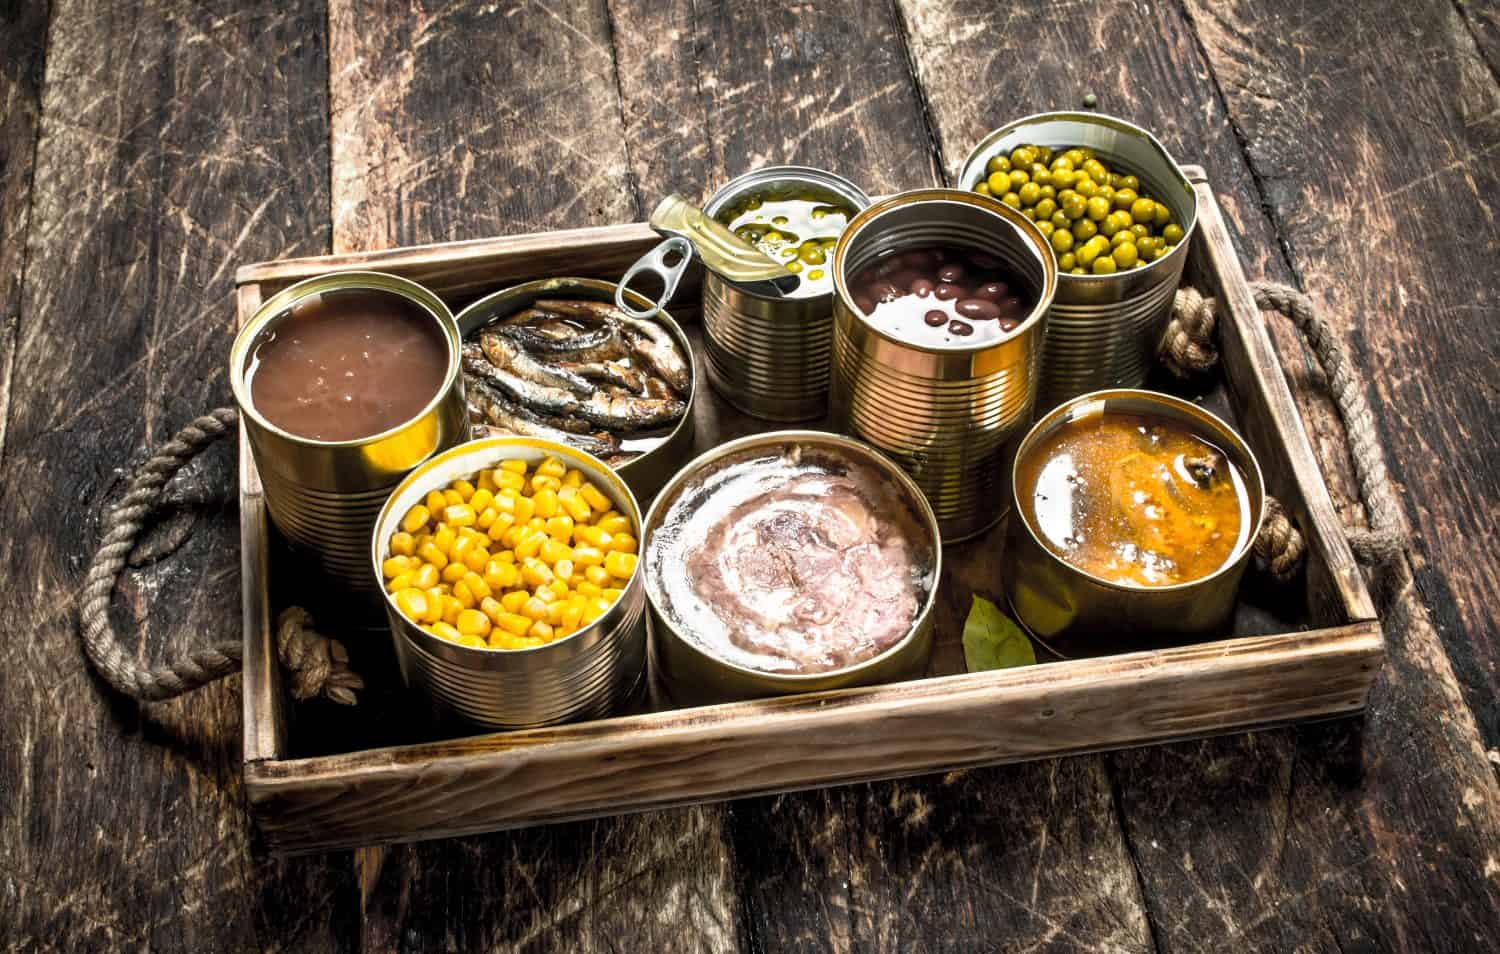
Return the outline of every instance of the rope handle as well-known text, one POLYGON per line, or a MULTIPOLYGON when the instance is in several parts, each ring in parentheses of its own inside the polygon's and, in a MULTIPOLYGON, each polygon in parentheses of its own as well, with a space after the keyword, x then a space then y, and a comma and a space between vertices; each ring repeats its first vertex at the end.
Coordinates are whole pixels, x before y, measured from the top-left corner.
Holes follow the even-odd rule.
MULTIPOLYGON (((1326 377, 1351 446, 1351 457, 1363 504, 1368 515, 1369 529, 1345 528, 1345 534, 1356 559, 1369 566, 1379 566, 1394 560, 1406 549, 1407 541, 1400 504, 1391 483, 1363 384, 1332 327, 1317 314, 1310 296, 1286 284, 1254 281, 1249 286, 1259 309, 1277 311, 1291 320, 1313 352, 1326 377)), ((1180 378, 1212 368, 1219 359, 1213 336, 1216 326, 1216 301, 1189 287, 1177 290, 1170 319, 1159 350, 1159 359, 1180 378)), ((1282 579, 1296 571, 1296 562, 1287 563, 1291 548, 1302 549, 1305 542, 1278 502, 1268 508, 1261 536, 1255 541, 1256 555, 1269 565, 1272 575, 1282 579)))
MULTIPOLYGON (((147 515, 155 508, 168 481, 189 461, 237 426, 238 416, 234 407, 222 407, 193 420, 142 464, 131 480, 125 496, 105 517, 103 539, 91 562, 82 591, 80 626, 85 651, 93 667, 118 692, 141 701, 161 701, 174 698, 238 672, 242 667, 242 645, 236 641, 223 641, 151 669, 138 663, 125 652, 109 617, 109 606, 121 571, 127 565, 147 515)), ((364 681, 349 669, 347 652, 340 643, 316 631, 306 610, 291 606, 277 619, 277 656, 290 673, 293 695, 299 700, 321 695, 339 704, 353 705, 364 681)))

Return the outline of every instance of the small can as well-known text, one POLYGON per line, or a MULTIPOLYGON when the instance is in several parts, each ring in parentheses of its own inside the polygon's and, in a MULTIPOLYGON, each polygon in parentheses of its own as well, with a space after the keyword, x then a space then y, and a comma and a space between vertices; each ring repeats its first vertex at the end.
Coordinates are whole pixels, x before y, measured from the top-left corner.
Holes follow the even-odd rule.
POLYGON ((834 277, 836 283, 832 419, 836 428, 870 443, 897 461, 923 491, 935 513, 945 544, 970 538, 996 524, 1009 500, 1005 486, 1012 450, 1030 421, 1035 400, 1046 313, 1057 285, 1056 260, 1043 234, 1020 213, 986 196, 950 189, 926 189, 897 194, 874 203, 849 224, 835 252, 834 277), (877 257, 897 249, 945 242, 998 257, 1033 292, 1035 305, 1019 326, 1001 341, 983 345, 926 347, 895 338, 871 324, 852 298, 848 278, 877 257))
POLYGON ((1222 630, 1233 613, 1239 585, 1263 520, 1265 497, 1263 478, 1255 457, 1243 439, 1221 419, 1196 404, 1168 395, 1145 390, 1113 389, 1075 397, 1042 417, 1021 442, 1012 470, 1013 510, 1002 560, 1002 585, 1017 619, 1050 649, 1065 657, 1110 654, 1180 642, 1222 630), (1028 507, 1023 506, 1016 480, 1020 466, 1037 446, 1069 422, 1102 414, 1107 411, 1171 419, 1221 449, 1243 476, 1249 500, 1250 526, 1239 547, 1220 569, 1205 577, 1170 586, 1150 587, 1128 585, 1102 579, 1063 560, 1042 542, 1028 507))
MULTIPOLYGON (((924 543, 931 553, 930 583, 926 597, 906 635, 877 656, 838 670, 804 674, 776 673, 747 668, 715 655, 679 629, 662 609, 662 585, 648 578, 645 583, 651 628, 653 667, 660 684, 675 704, 692 705, 848 687, 919 678, 925 673, 932 647, 933 613, 942 569, 942 554, 937 522, 923 493, 905 473, 884 456, 859 441, 821 431, 789 430, 750 435, 715 447, 689 462, 662 491, 648 514, 642 535, 642 565, 648 574, 655 562, 644 557, 674 502, 696 480, 726 460, 794 448, 830 451, 866 466, 888 479, 926 536, 924 543)), ((670 572, 685 572, 683 567, 673 564, 670 572)))
MULTIPOLYGON (((445 711, 492 730, 534 727, 605 716, 634 696, 644 685, 646 634, 642 572, 638 569, 614 604, 597 621, 555 642, 520 650, 482 649, 456 644, 424 630, 401 614, 391 594, 385 594, 385 607, 403 680, 432 698, 445 711)), ((429 492, 511 459, 535 464, 551 456, 578 470, 608 497, 617 511, 639 528, 642 521, 638 503, 621 476, 597 458, 563 444, 526 437, 495 437, 472 441, 443 452, 413 471, 394 491, 379 514, 372 537, 367 542, 365 572, 377 580, 401 518, 429 492)))
POLYGON ((1169 318, 1174 294, 1181 281, 1198 215, 1193 185, 1158 140, 1145 130, 1117 117, 1091 112, 1048 112, 1025 117, 992 131, 972 150, 961 169, 960 187, 970 191, 984 178, 988 160, 1028 143, 1060 150, 1077 147, 1092 148, 1114 171, 1139 177, 1142 191, 1168 207, 1185 235, 1168 253, 1145 266, 1105 275, 1059 273, 1057 292, 1049 313, 1039 392, 1039 408, 1046 410, 1080 394, 1104 388, 1135 388, 1145 382, 1169 318))
MULTIPOLYGON (((694 437, 694 407, 699 381, 697 359, 685 333, 673 318, 664 311, 656 311, 651 320, 660 322, 673 337, 688 362, 691 381, 683 417, 673 429, 638 456, 620 465, 616 470, 639 500, 649 500, 692 452, 694 437)), ((462 310, 456 318, 460 336, 466 337, 488 323, 518 312, 545 298, 577 298, 613 302, 617 291, 616 284, 597 279, 560 277, 538 280, 512 286, 479 299, 462 310)), ((649 300, 629 289, 621 289, 627 302, 641 309, 651 306, 649 300)))
POLYGON ((272 520, 293 546, 310 554, 318 567, 343 588, 374 601, 378 589, 367 568, 369 535, 389 492, 413 468, 437 452, 467 440, 469 432, 460 367, 460 341, 453 315, 441 299, 419 284, 385 273, 350 271, 311 278, 288 287, 265 302, 238 333, 230 352, 230 380, 272 520), (379 292, 400 297, 429 317, 447 345, 448 365, 439 391, 415 418, 382 433, 347 441, 324 441, 297 436, 274 425, 262 416, 252 402, 248 374, 256 347, 267 333, 296 315, 299 306, 346 291, 379 292))
MULTIPOLYGON (((735 283, 707 267, 702 283, 702 307, 708 380, 726 401, 750 416, 782 423, 824 417, 828 407, 834 291, 808 297, 765 295, 735 283)), ((774 190, 806 189, 847 204, 857 212, 869 206, 870 198, 856 185, 833 173, 802 166, 775 166, 758 169, 734 179, 715 192, 703 209, 711 219, 748 195, 774 190)))

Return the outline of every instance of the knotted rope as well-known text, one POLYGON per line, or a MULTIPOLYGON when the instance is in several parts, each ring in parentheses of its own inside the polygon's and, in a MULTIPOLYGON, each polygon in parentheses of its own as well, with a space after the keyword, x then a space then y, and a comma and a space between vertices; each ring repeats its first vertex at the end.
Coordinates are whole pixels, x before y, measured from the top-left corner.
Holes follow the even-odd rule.
MULTIPOLYGON (((97 671, 120 693, 142 701, 159 701, 174 698, 241 670, 243 649, 239 642, 225 641, 190 653, 167 664, 153 668, 142 667, 126 654, 109 619, 109 606, 119 574, 129 560, 145 518, 158 501, 168 481, 186 463, 237 425, 235 408, 219 408, 190 422, 145 462, 133 478, 124 499, 105 517, 103 540, 90 565, 82 592, 81 629, 86 654, 97 671)), ((306 611, 294 606, 283 613, 278 623, 278 657, 291 672, 294 696, 301 700, 320 694, 340 704, 354 704, 354 690, 364 687, 360 677, 349 670, 347 653, 339 643, 314 631, 306 611)))
MULTIPOLYGON (((1350 529, 1345 532, 1355 557, 1367 565, 1381 565, 1394 559, 1405 550, 1406 540, 1402 513, 1387 472, 1372 413, 1364 395, 1363 383, 1349 361, 1333 328, 1317 315, 1310 297, 1298 290, 1280 283, 1253 282, 1249 285, 1258 308, 1277 311, 1289 318, 1299 330, 1323 370, 1348 436, 1355 473, 1371 529, 1350 529)), ((1179 377, 1210 369, 1219 358, 1212 339, 1216 325, 1216 303, 1192 288, 1177 291, 1172 313, 1158 356, 1179 377)), ((1265 532, 1256 542, 1257 554, 1271 562, 1273 575, 1278 558, 1285 566, 1285 558, 1265 532)), ((1268 507, 1267 528, 1275 521, 1268 507)))

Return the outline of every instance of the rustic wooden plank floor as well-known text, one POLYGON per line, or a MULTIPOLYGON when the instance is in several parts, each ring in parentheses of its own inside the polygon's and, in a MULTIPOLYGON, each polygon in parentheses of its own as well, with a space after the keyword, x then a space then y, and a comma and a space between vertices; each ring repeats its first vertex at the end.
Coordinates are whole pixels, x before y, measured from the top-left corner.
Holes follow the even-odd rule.
MULTIPOLYGON (((1078 5, 907 1, 867 3, 418 0, 12 0, 0 3, 0 611, 8 623, 0 680, 0 938, 8 949, 302 950, 473 949, 672 951, 782 950, 1461 951, 1491 949, 1500 923, 1500 503, 1495 196, 1500 193, 1500 13, 1473 0, 1078 5), (237 681, 145 709, 104 695, 77 647, 75 598, 104 506, 133 462, 201 408, 227 403, 233 267, 248 260, 636 220, 667 190, 696 194, 765 161, 794 161, 834 168, 879 193, 948 179, 980 134, 1014 115, 1076 104, 1092 90, 1103 108, 1155 129, 1179 158, 1207 166, 1250 274, 1305 286, 1341 330, 1363 369, 1414 533, 1411 558, 1374 579, 1391 653, 1363 720, 428 844, 280 861, 255 853, 241 802, 237 681)), ((162 532, 185 539, 173 556, 126 575, 115 608, 147 659, 240 632, 232 456, 221 447, 180 478, 162 532)), ((1340 430, 1311 360, 1278 320, 1280 354, 1346 521, 1362 520, 1340 430)))

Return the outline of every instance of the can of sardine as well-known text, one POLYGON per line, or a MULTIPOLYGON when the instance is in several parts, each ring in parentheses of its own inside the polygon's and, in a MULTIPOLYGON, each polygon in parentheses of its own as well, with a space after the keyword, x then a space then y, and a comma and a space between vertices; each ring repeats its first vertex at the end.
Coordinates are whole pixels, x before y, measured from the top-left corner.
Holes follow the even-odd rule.
POLYGON ((1046 314, 1056 287, 1056 260, 1042 233, 1019 212, 981 195, 949 189, 925 189, 898 194, 872 204, 849 225, 837 247, 833 268, 836 285, 832 414, 835 427, 872 444, 898 462, 926 494, 947 544, 972 537, 998 522, 1006 507, 1010 455, 1033 415, 1046 314), (903 253, 916 254, 936 245, 984 257, 1013 276, 1031 304, 1003 336, 978 343, 923 344, 874 321, 851 289, 851 276, 903 253))
POLYGON ((1057 293, 1049 311, 1039 393, 1039 409, 1046 410, 1080 394, 1104 388, 1136 388, 1145 381, 1170 315, 1173 298, 1181 280, 1196 225, 1196 198, 1190 181, 1159 141, 1146 131, 1117 117, 1091 112, 1049 112, 1022 118, 992 131, 971 151, 960 173, 960 187, 969 191, 985 178, 988 160, 1030 143, 1060 151, 1076 147, 1091 149, 1113 170, 1138 177, 1142 193, 1167 206, 1185 234, 1166 254, 1142 267, 1102 275, 1059 273, 1057 293))
MULTIPOLYGON (((423 629, 400 612, 392 595, 386 594, 385 606, 403 679, 435 700, 441 708, 492 730, 532 727, 605 716, 634 696, 645 683, 646 629, 642 575, 638 568, 612 606, 592 623, 556 641, 525 649, 475 648, 454 643, 423 629)), ((411 472, 390 495, 376 521, 373 536, 366 541, 365 572, 378 579, 402 517, 431 492, 509 460, 522 460, 533 466, 548 457, 555 457, 597 487, 636 528, 642 527, 638 502, 620 475, 600 460, 564 444, 527 437, 492 437, 470 442, 442 452, 411 472)))
MULTIPOLYGON (((266 301, 240 330, 230 350, 230 381, 272 521, 295 548, 308 554, 319 569, 345 589, 375 600, 379 576, 371 577, 368 562, 370 533, 386 497, 408 472, 435 453, 466 440, 469 432, 460 368, 460 339, 452 314, 442 300, 426 288, 397 276, 372 272, 344 272, 312 278, 290 286, 266 301), (265 349, 273 340, 290 341, 304 330, 345 313, 357 316, 361 311, 383 313, 396 310, 421 345, 433 391, 429 401, 411 404, 412 413, 372 434, 326 439, 295 432, 267 417, 272 392, 255 384, 257 375, 286 374, 284 381, 261 380, 261 384, 274 384, 279 406, 296 412, 299 386, 322 389, 320 355, 310 352, 279 366, 266 361, 265 349)), ((317 426, 337 424, 338 409, 310 408, 306 420, 317 426)), ((402 369, 399 356, 373 383, 386 390, 402 369)), ((335 339, 323 338, 324 358, 350 353, 335 339)), ((374 340, 377 361, 380 340, 374 340)))
POLYGON ((750 416, 782 422, 816 419, 826 414, 831 358, 833 291, 830 260, 837 235, 823 235, 820 248, 797 231, 798 223, 778 214, 772 206, 783 202, 791 212, 804 205, 822 221, 846 222, 871 202, 860 188, 836 174, 808 167, 776 166, 758 169, 732 180, 713 194, 703 211, 733 228, 733 221, 758 220, 735 229, 766 250, 770 238, 773 257, 785 256, 803 281, 797 290, 784 297, 763 295, 728 280, 707 267, 703 275, 702 302, 708 380, 725 400, 750 416))

